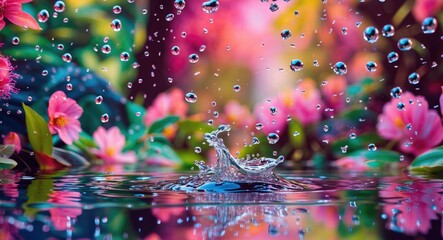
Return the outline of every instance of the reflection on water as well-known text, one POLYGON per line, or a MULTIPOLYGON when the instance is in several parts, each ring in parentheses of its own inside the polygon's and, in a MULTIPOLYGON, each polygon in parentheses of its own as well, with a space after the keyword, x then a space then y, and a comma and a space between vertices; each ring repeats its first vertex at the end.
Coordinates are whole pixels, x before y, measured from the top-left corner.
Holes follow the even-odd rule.
POLYGON ((382 176, 377 174, 321 173, 293 172, 282 175, 288 180, 302 182, 308 182, 321 187, 317 189, 265 192, 260 191, 238 192, 194 192, 150 190, 146 186, 150 183, 163 181, 172 182, 189 175, 173 173, 149 173, 133 172, 117 168, 107 173, 101 173, 95 169, 79 171, 46 173, 35 174, 5 170, 0 172, 0 239, 46 239, 52 237, 59 239, 73 238, 128 239, 319 239, 406 239, 420 236, 424 239, 441 239, 441 214, 443 209, 442 190, 443 182, 439 180, 420 179, 405 175, 397 176, 382 176))

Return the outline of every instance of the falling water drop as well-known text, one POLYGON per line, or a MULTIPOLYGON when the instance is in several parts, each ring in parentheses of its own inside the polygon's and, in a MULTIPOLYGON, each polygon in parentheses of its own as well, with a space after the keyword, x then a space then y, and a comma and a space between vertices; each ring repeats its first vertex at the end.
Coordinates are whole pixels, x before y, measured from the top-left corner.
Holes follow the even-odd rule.
POLYGON ((123 61, 128 61, 130 57, 129 53, 127 52, 122 52, 120 55, 120 60, 123 61))
POLYGON ((382 35, 385 37, 390 37, 394 36, 395 32, 395 29, 393 25, 389 24, 385 25, 384 26, 382 29, 382 35))
POLYGON ((281 35, 281 36, 283 39, 287 39, 291 37, 291 33, 290 30, 286 29, 284 30, 282 30, 281 35))
POLYGON ((398 98, 400 97, 402 93, 402 89, 399 87, 395 87, 391 89, 390 94, 393 98, 398 98))
POLYGON ((365 28, 363 35, 365 40, 370 43, 374 43, 378 40, 379 36, 379 32, 378 29, 372 26, 365 28))
POLYGON ((261 123, 257 123, 255 126, 257 130, 259 130, 263 129, 263 124, 261 123))
POLYGON ((201 147, 195 147, 194 150, 195 153, 201 153, 201 147))
POLYGON ((18 45, 20 43, 20 39, 17 37, 13 37, 11 41, 13 45, 18 45))
POLYGON ((430 34, 434 33, 437 27, 437 22, 436 18, 432 17, 428 17, 422 21, 422 25, 421 28, 424 34, 430 34))
POLYGON ((371 151, 376 151, 377 149, 376 145, 372 143, 368 144, 368 150, 371 151))
POLYGON ((104 98, 100 95, 95 98, 95 103, 99 105, 100 104, 102 103, 103 99, 104 98))
POLYGON ((408 79, 409 83, 415 85, 419 83, 420 79, 420 75, 418 73, 414 72, 415 73, 411 73, 408 77, 408 79))
POLYGON ((277 11, 279 8, 279 6, 275 3, 273 3, 271 4, 269 9, 273 12, 277 11))
POLYGON ((192 63, 197 63, 199 59, 199 56, 197 54, 193 53, 194 54, 190 54, 188 58, 189 62, 192 63))
POLYGON ((186 92, 185 99, 186 101, 190 103, 195 103, 197 100, 197 95, 195 93, 189 92, 187 94, 186 92))
POLYGON ((219 8, 219 1, 215 0, 210 0, 206 2, 203 2, 202 6, 202 10, 206 13, 211 14, 216 12, 219 8))
POLYGON ((174 3, 174 7, 178 10, 183 10, 186 4, 185 0, 175 0, 174 3))
POLYGON ((291 70, 294 71, 301 71, 299 70, 303 69, 303 62, 301 60, 297 59, 293 59, 292 61, 291 59, 290 66, 291 70))
POLYGON ((66 53, 62 55, 62 57, 63 61, 68 62, 68 63, 72 61, 72 57, 70 53, 66 53))
POLYGON ((397 105, 397 109, 400 110, 404 110, 405 108, 405 104, 402 102, 398 102, 397 105))
POLYGON ((169 22, 173 20, 174 18, 174 14, 170 13, 166 15, 165 20, 169 22))
POLYGON ((278 110, 276 107, 272 106, 270 108, 271 115, 274 116, 277 114, 278 110))
POLYGON ((53 9, 57 12, 63 12, 65 9, 65 3, 62 1, 56 1, 53 7, 55 8, 53 9))
POLYGON ((398 41, 397 45, 399 49, 399 50, 404 51, 409 51, 412 47, 412 41, 408 38, 402 38, 398 41))
POLYGON ((39 12, 37 16, 39 22, 46 22, 49 18, 49 12, 45 9, 44 9, 40 11, 39 12))
POLYGON ((180 48, 177 46, 173 46, 171 49, 171 53, 174 55, 178 55, 180 52, 180 48))
POLYGON ((233 89, 235 93, 236 92, 239 92, 241 89, 240 85, 234 85, 233 89))
POLYGON ((347 67, 345 63, 340 61, 336 63, 335 64, 333 68, 333 71, 338 75, 343 75, 347 73, 347 67))
POLYGON ((114 14, 119 14, 123 11, 122 10, 121 6, 117 5, 116 5, 114 6, 113 6, 112 10, 114 14))
POLYGON ((391 63, 396 62, 399 58, 399 56, 397 52, 390 52, 387 56, 388 62, 391 63))
POLYGON ((118 19, 114 19, 113 21, 112 19, 111 25, 110 23, 112 29, 117 32, 118 31, 120 31, 122 26, 121 21, 118 19))
POLYGON ((269 133, 267 137, 267 139, 270 144, 274 144, 278 142, 279 138, 279 135, 275 133, 269 133))
POLYGON ((366 69, 370 72, 375 72, 377 69, 377 64, 375 63, 376 62, 370 61, 366 64, 366 69))
POLYGON ((104 123, 108 122, 109 120, 109 115, 106 113, 102 115, 101 118, 101 122, 104 123))
POLYGON ((101 49, 102 53, 109 54, 111 52, 111 48, 110 45, 106 44, 104 45, 103 45, 101 49))

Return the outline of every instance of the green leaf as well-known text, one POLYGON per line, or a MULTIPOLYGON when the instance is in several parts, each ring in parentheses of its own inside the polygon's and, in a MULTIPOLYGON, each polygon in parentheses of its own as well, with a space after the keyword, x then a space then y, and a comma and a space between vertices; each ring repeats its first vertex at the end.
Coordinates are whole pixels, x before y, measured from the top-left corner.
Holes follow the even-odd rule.
POLYGON ((443 173, 443 148, 437 148, 428 151, 420 155, 413 161, 409 167, 409 168, 412 172, 421 173, 435 174, 436 173, 443 173))
POLYGON ((7 144, 9 145, 0 145, 0 157, 3 157, 8 158, 13 155, 15 148, 15 146, 13 145, 7 144))
POLYGON ((179 117, 174 115, 172 115, 161 119, 153 123, 149 128, 148 132, 149 134, 154 133, 159 133, 163 132, 164 129, 171 125, 175 123, 179 120, 179 117))
POLYGON ((366 159, 366 163, 369 167, 374 168, 378 168, 384 166, 385 164, 389 164, 396 163, 400 161, 400 154, 397 152, 392 151, 388 150, 383 150, 371 151, 365 150, 361 150, 352 153, 347 156, 352 157, 362 157, 366 159))
POLYGON ((0 169, 10 169, 14 168, 17 164, 17 162, 11 159, 5 158, 0 158, 0 169))
POLYGON ((36 112, 33 109, 22 103, 25 113, 27 131, 29 140, 32 147, 34 151, 43 153, 50 156, 52 155, 53 144, 52 141, 52 136, 49 130, 47 122, 36 112))
POLYGON ((137 104, 130 102, 129 102, 124 106, 126 106, 126 110, 129 121, 131 125, 143 125, 143 116, 145 115, 146 109, 141 106, 137 104))
POLYGON ((177 154, 173 149, 173 148, 168 145, 160 143, 161 142, 151 142, 149 145, 149 149, 147 153, 147 157, 161 156, 169 160, 178 164, 180 164, 181 160, 179 156, 177 154))

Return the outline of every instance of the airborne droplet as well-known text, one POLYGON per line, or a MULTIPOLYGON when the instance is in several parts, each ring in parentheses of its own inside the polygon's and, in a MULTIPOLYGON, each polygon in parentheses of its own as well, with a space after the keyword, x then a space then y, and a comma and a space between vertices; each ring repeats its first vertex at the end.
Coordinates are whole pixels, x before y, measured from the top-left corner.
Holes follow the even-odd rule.
POLYGON ((104 123, 108 122, 109 120, 109 115, 106 113, 102 115, 101 118, 101 122, 104 123))
POLYGON ((279 135, 275 133, 269 133, 267 137, 267 139, 270 144, 274 144, 278 142, 279 138, 279 135))
POLYGON ((421 28, 424 34, 430 34, 434 33, 437 27, 437 22, 436 18, 432 17, 428 17, 422 21, 422 25, 421 28))
POLYGON ((17 37, 13 37, 11 41, 13 45, 18 45, 20 43, 20 39, 17 37))
POLYGON ((291 34, 290 30, 286 29, 284 30, 282 30, 281 35, 281 36, 283 39, 287 39, 292 36, 291 35, 291 34))
POLYGON ((387 56, 388 62, 391 63, 396 62, 399 58, 399 56, 397 52, 390 52, 387 56))
POLYGON ((292 71, 300 71, 303 67, 303 62, 301 60, 297 59, 293 59, 290 64, 290 67, 292 71))
POLYGON ((368 150, 371 151, 376 151, 377 149, 376 145, 372 143, 368 144, 368 150))
POLYGON ((40 11, 37 16, 39 22, 46 22, 49 18, 49 12, 45 9, 44 9, 40 11))
POLYGON ((333 68, 333 71, 338 75, 343 75, 347 73, 347 67, 345 63, 340 61, 336 63, 335 64, 333 68))
POLYGON ((123 11, 122 10, 121 6, 117 5, 115 5, 112 10, 114 14, 119 14, 123 11))
POLYGON ((108 44, 104 44, 106 45, 103 45, 101 49, 102 53, 109 54, 111 52, 111 48, 108 44))
POLYGON ((408 38, 401 38, 398 42, 397 44, 398 48, 402 51, 409 51, 412 47, 412 41, 408 38))
POLYGON ((365 28, 363 35, 365 40, 370 43, 374 43, 378 40, 379 36, 379 32, 378 29, 372 26, 365 28))
POLYGON ((398 98, 400 97, 402 93, 402 89, 399 87, 395 87, 391 89, 390 94, 393 98, 398 98))
POLYGON ((186 4, 185 0, 175 0, 174 3, 174 7, 178 10, 183 10, 186 4))
POLYGON ((375 72, 377 69, 377 64, 375 63, 376 62, 370 61, 366 64, 366 69, 370 72, 375 72))
POLYGON ((123 61, 128 61, 130 57, 129 53, 127 52, 122 52, 120 55, 120 60, 123 61))
POLYGON ((171 53, 174 55, 178 55, 180 52, 180 48, 177 46, 173 46, 171 49, 171 53))
POLYGON ((103 97, 99 95, 99 97, 98 95, 95 99, 95 103, 98 104, 98 105, 102 103, 103 99, 103 97))
POLYGON ((202 7, 202 9, 204 12, 209 14, 214 13, 219 9, 219 1, 215 0, 209 0, 211 1, 203 2, 202 7))
POLYGON ((65 3, 62 1, 56 1, 53 7, 55 8, 53 9, 57 12, 63 12, 65 9, 65 3))
POLYGON ((185 99, 186 101, 190 103, 195 103, 197 100, 197 95, 195 93, 189 92, 187 94, 186 92, 185 99))
POLYGON ((111 28, 115 31, 120 31, 122 26, 121 21, 118 19, 114 19, 111 23, 111 28))
POLYGON ((199 56, 197 54, 193 53, 194 54, 190 54, 188 58, 190 63, 197 63, 199 59, 199 56))
POLYGON ((408 79, 409 83, 415 85, 419 83, 420 79, 420 75, 418 73, 414 72, 415 73, 411 73, 408 77, 408 79))
POLYGON ((66 53, 62 55, 62 57, 63 61, 67 62, 71 62, 72 61, 72 57, 70 53, 66 53))
POLYGON ((395 32, 395 29, 393 25, 389 24, 385 25, 382 29, 382 35, 385 37, 390 37, 394 36, 395 32))
POLYGON ((174 18, 174 14, 170 13, 171 14, 167 14, 165 18, 165 20, 169 22, 170 20, 171 22, 174 18))

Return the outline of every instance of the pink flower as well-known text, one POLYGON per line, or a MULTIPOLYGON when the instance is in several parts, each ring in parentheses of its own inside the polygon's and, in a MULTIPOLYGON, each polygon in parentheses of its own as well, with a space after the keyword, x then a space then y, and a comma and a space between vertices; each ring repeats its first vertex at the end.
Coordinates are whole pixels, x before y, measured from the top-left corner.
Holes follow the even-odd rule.
POLYGON ((186 113, 188 109, 188 105, 185 102, 184 98, 184 94, 179 88, 174 88, 167 93, 163 93, 159 94, 150 107, 148 107, 147 111, 144 117, 144 123, 148 126, 154 122, 169 115, 176 115, 180 117, 185 117, 186 113))
POLYGON ((247 107, 240 105, 238 102, 234 101, 230 101, 225 105, 224 109, 224 113, 223 117, 221 121, 224 122, 235 125, 238 127, 243 127, 241 128, 249 127, 254 124, 254 118, 247 107))
POLYGON ((339 158, 336 162, 335 160, 335 164, 338 168, 347 170, 358 171, 364 171, 369 169, 369 168, 365 162, 367 160, 363 157, 344 157, 340 159, 339 158))
POLYGON ((441 0, 416 0, 412 10, 414 15, 417 20, 417 21, 421 21, 428 17, 435 15, 439 11, 440 11, 443 6, 443 1, 441 0))
POLYGON ((18 89, 15 88, 15 79, 19 77, 20 76, 12 72, 13 68, 8 58, 5 57, 0 54, 0 99, 9 99, 12 92, 13 93, 18 93, 18 89))
POLYGON ((79 192, 63 191, 54 191, 49 195, 50 199, 47 201, 50 203, 61 205, 57 207, 51 207, 49 211, 51 216, 51 220, 53 224, 55 229, 59 231, 68 229, 68 222, 72 219, 77 217, 82 214, 81 203, 79 202, 80 194, 79 192))
POLYGON ((415 96, 411 93, 405 92, 397 99, 393 99, 384 106, 383 112, 379 117, 379 121, 377 125, 378 133, 384 138, 392 140, 399 140, 401 145, 400 148, 406 153, 412 153, 417 155, 439 144, 443 139, 443 128, 440 117, 436 111, 428 109, 428 104, 425 98, 421 96, 415 96), (398 110, 398 104, 404 104, 405 106, 403 110, 398 110))
POLYGON ((323 104, 320 93, 315 86, 315 82, 311 79, 304 79, 295 90, 282 96, 282 100, 283 104, 287 107, 289 114, 297 119, 304 125, 316 122, 321 119, 321 111, 317 110, 317 106, 322 106, 323 104))
POLYGON ((268 100, 258 104, 255 108, 254 113, 259 123, 263 124, 263 129, 262 127, 263 132, 268 133, 272 132, 277 133, 283 131, 287 124, 287 119, 288 115, 287 112, 287 108, 283 104, 279 98, 275 98, 268 101, 268 100), (275 112, 271 111, 271 109, 275 109, 275 112))
POLYGON ((79 120, 84 110, 79 106, 75 100, 66 97, 65 93, 61 91, 57 91, 50 97, 49 102, 48 110, 49 120, 49 128, 52 134, 58 133, 62 141, 67 144, 72 144, 72 142, 78 139, 81 128, 79 120))
POLYGON ((16 146, 15 147, 14 151, 17 153, 19 153, 21 149, 21 143, 20 138, 18 134, 14 132, 10 132, 4 139, 4 144, 8 144, 16 146))
POLYGON ((346 79, 342 76, 334 75, 330 75, 326 80, 327 83, 323 86, 321 87, 321 91, 326 102, 328 106, 329 107, 333 109, 335 113, 340 111, 344 108, 346 104, 345 97, 345 93, 347 85, 346 79))
POLYGON ((4 18, 6 18, 10 21, 16 25, 23 27, 28 27, 35 30, 42 30, 37 22, 31 15, 27 13, 22 10, 22 4, 33 1, 31 0, 0 0, 0 30, 4 29, 5 23, 4 18))
POLYGON ((91 152, 100 158, 106 163, 135 163, 137 160, 135 153, 131 151, 125 153, 121 153, 125 144, 125 136, 121 134, 121 133, 118 127, 114 126, 108 130, 100 126, 93 134, 93 138, 95 142, 98 146, 98 149, 92 149, 91 152))
POLYGON ((443 118, 443 86, 441 86, 442 90, 442 93, 440 97, 440 102, 439 100, 440 104, 440 110, 443 118))

